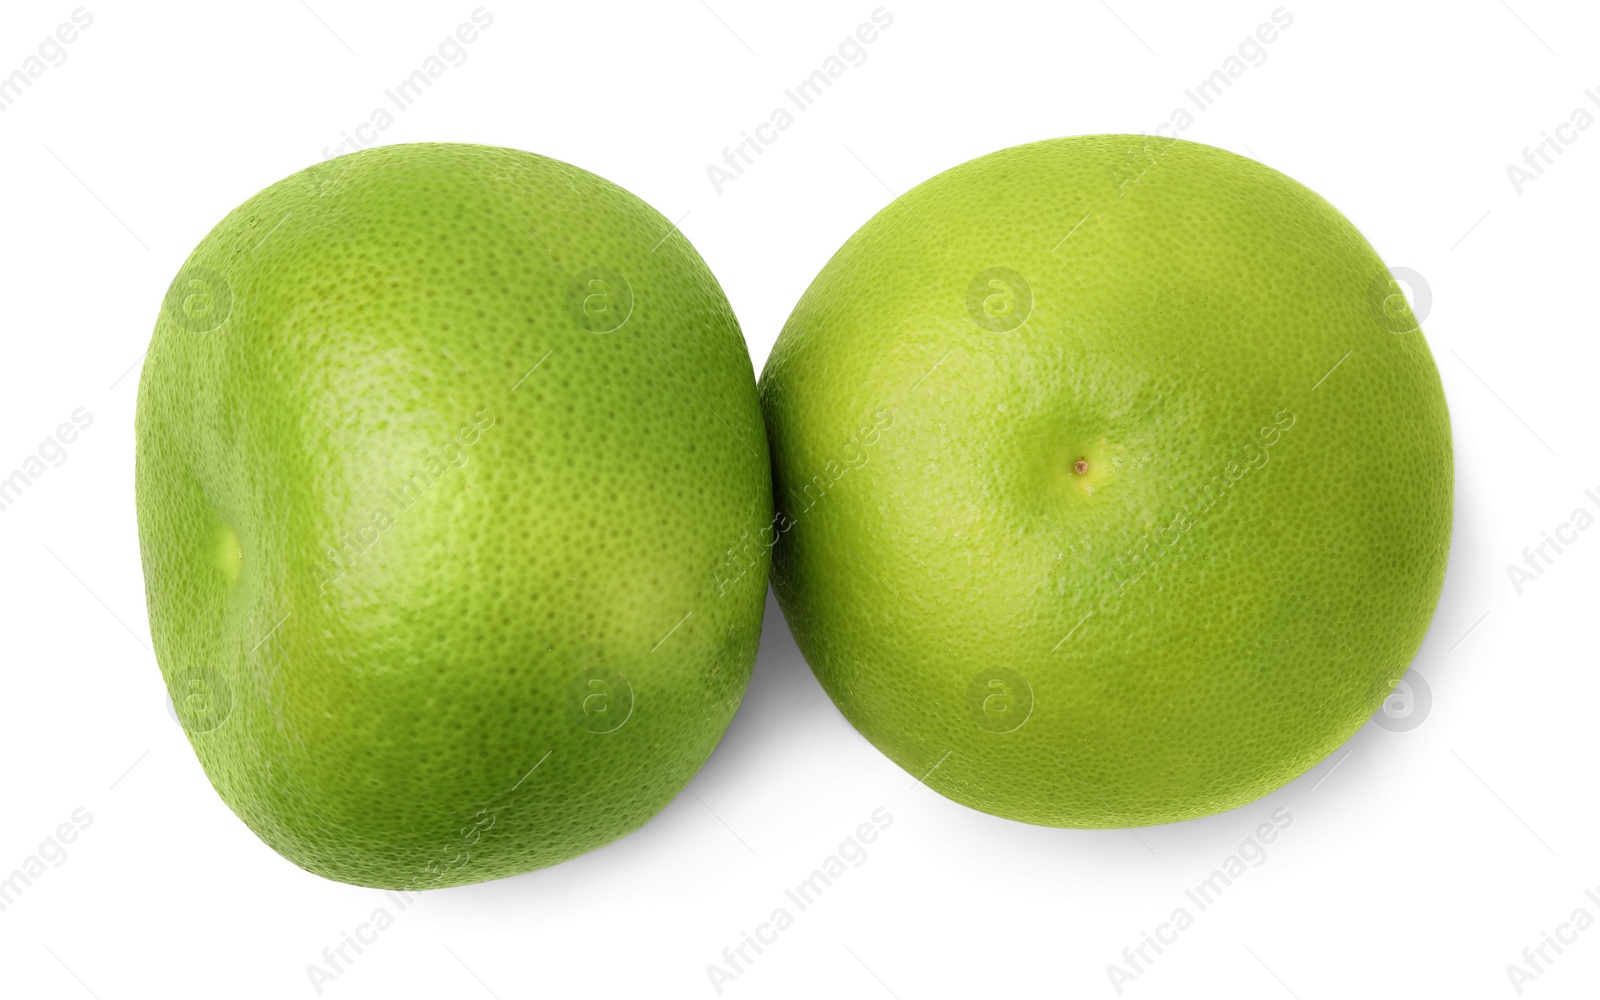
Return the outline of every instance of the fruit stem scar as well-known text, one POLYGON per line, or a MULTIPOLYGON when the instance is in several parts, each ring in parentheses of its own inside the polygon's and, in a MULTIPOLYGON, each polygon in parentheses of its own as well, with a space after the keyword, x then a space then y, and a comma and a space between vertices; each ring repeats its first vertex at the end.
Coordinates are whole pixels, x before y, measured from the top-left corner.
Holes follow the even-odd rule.
POLYGON ((1086 458, 1080 457, 1074 463, 1072 467, 1074 473, 1080 475, 1086 474, 1089 468, 1086 458))

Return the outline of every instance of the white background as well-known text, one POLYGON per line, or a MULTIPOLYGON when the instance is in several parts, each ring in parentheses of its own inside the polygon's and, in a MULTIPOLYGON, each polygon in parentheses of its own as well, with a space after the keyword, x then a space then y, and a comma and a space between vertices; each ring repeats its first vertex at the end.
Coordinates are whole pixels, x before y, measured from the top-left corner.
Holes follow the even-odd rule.
MULTIPOLYGON (((132 493, 137 367, 168 283, 193 245, 237 202, 332 150, 478 6, 369 0, 93 3, 93 24, 0 117, 0 351, 0 477, 21 465, 78 406, 93 425, 1 517, 0 876, 17 866, 81 806, 93 822, 0 916, 0 992, 17 997, 316 997, 306 969, 384 905, 395 919, 321 994, 336 997, 716 997, 707 971, 879 806, 893 826, 721 994, 738 997, 1116 997, 1107 968, 1163 921, 1276 808, 1293 824, 1121 994, 1136 997, 1515 997, 1507 968, 1581 906, 1600 919, 1596 791, 1598 529, 1586 532, 1519 595, 1505 569, 1600 493, 1594 307, 1600 126, 1588 129, 1519 194, 1506 170, 1600 88, 1594 7, 1546 0, 1284 4, 1294 23, 1182 136, 1249 154, 1311 186, 1351 217, 1391 265, 1420 273, 1432 298, 1423 320, 1450 400, 1457 452, 1456 532, 1443 599, 1415 666, 1433 696, 1422 725, 1400 733, 1371 724, 1310 773, 1259 803, 1203 820, 1130 832, 1038 829, 974 813, 917 785, 852 731, 812 678, 773 604, 749 693, 724 742, 685 793, 637 834, 561 866, 516 878, 424 894, 402 912, 380 894, 305 874, 259 843, 213 793, 172 717, 149 644, 132 493)), ((885 4, 894 24, 740 179, 716 194, 705 170, 871 16, 876 0, 528 4, 489 0, 494 25, 378 141, 458 140, 520 147, 570 161, 626 186, 682 225, 732 299, 759 370, 791 306, 831 252, 895 194, 961 161, 1025 141, 1079 133, 1152 131, 1273 12, 1274 0, 1216 3, 885 4)), ((73 0, 25 0, 0 7, 0 75, 17 68, 74 9, 73 0)), ((1578 934, 1523 995, 1590 997, 1600 979, 1600 926, 1578 934)))

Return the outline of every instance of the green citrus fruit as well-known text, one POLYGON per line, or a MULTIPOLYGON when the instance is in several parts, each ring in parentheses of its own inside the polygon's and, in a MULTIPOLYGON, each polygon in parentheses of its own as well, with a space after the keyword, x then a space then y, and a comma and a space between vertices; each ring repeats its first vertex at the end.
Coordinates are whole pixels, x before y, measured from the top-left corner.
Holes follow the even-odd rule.
POLYGON ((153 638, 175 710, 220 797, 269 845, 303 868, 343 882, 412 889, 480 881, 551 865, 625 835, 663 808, 707 759, 743 696, 758 642, 766 579, 764 548, 729 559, 729 547, 771 523, 770 480, 753 371, 734 313, 702 259, 668 221, 626 190, 573 166, 520 151, 467 145, 422 144, 375 149, 326 162, 270 186, 228 215, 194 250, 166 294, 142 377, 137 412, 137 507, 153 638))
POLYGON ((1245 804, 1301 774, 1352 734, 1381 702, 1417 651, 1441 589, 1451 525, 1452 463, 1448 415, 1437 372, 1410 307, 1373 249, 1341 214, 1307 188, 1258 163, 1200 144, 1135 136, 1093 136, 1041 142, 983 156, 923 183, 871 219, 828 262, 789 317, 761 379, 778 511, 773 585, 804 656, 842 713, 892 760, 953 800, 1002 816, 1050 826, 1109 827, 1180 821, 1245 804))

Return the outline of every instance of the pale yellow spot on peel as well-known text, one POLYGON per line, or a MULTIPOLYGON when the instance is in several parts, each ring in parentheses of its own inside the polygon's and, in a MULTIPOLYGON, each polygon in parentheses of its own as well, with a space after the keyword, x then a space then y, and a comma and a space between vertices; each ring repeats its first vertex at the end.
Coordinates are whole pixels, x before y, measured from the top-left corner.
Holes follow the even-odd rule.
POLYGON ((240 541, 235 531, 225 525, 219 529, 213 548, 213 561, 223 572, 230 585, 237 581, 242 567, 242 549, 240 541))

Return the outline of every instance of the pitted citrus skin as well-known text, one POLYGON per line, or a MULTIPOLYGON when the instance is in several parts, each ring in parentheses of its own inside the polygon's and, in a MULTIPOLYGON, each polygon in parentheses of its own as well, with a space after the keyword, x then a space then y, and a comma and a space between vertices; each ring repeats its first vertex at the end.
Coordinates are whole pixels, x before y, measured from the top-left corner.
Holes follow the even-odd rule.
POLYGON ((1451 529, 1452 461, 1448 414, 1437 371, 1415 320, 1374 250, 1336 209, 1297 182, 1253 161, 1199 144, 1134 136, 1088 136, 1023 145, 965 163, 914 188, 864 225, 823 268, 790 316, 761 377, 781 532, 772 570, 775 590, 803 654, 840 711, 881 751, 942 794, 979 810, 1036 824, 1091 828, 1156 824, 1207 815, 1248 803, 1301 774, 1351 735, 1372 713, 1416 654, 1441 590, 1451 529), (869 423, 879 429, 872 444, 846 447, 869 423))
POLYGON ((671 223, 626 190, 572 166, 524 152, 482 146, 425 144, 374 149, 326 162, 272 185, 232 212, 197 246, 166 298, 142 377, 137 415, 139 524, 154 647, 192 744, 219 795, 268 845, 315 874, 366 886, 412 889, 476 882, 549 866, 628 834, 668 803, 706 760, 742 698, 757 651, 767 563, 729 569, 729 549, 771 522, 769 467, 750 360, 736 320, 712 273, 671 223))

